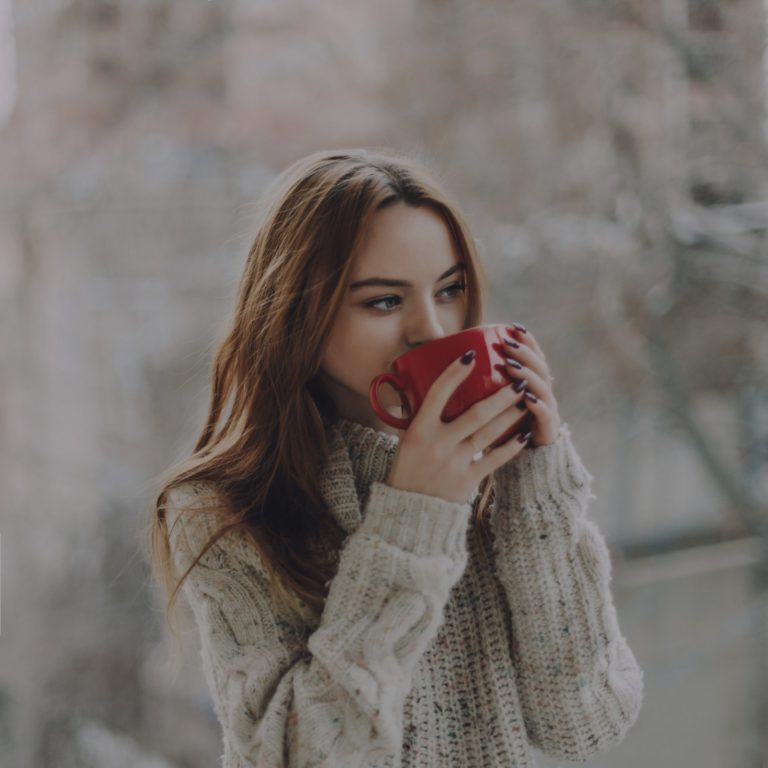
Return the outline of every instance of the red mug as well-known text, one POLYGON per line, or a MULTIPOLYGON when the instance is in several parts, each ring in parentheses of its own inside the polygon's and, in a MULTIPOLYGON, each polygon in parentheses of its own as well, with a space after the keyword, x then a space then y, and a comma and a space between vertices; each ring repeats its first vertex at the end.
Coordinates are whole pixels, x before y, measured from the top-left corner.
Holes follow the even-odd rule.
MULTIPOLYGON (((476 353, 474 367, 469 376, 461 382, 446 404, 441 415, 442 422, 450 422, 477 402, 491 395, 503 386, 508 386, 514 379, 507 371, 505 360, 507 354, 502 339, 504 335, 512 336, 509 327, 501 324, 491 324, 474 327, 440 338, 409 351, 394 360, 391 365, 394 372, 381 373, 372 380, 369 390, 369 400, 378 417, 388 425, 404 430, 409 427, 432 384, 446 368, 465 352, 471 349, 476 353), (401 419, 388 413, 378 400, 379 388, 386 382, 397 391, 407 416, 401 419)), ((527 409, 518 420, 489 447, 497 447, 515 435, 530 430, 532 415, 527 409)))

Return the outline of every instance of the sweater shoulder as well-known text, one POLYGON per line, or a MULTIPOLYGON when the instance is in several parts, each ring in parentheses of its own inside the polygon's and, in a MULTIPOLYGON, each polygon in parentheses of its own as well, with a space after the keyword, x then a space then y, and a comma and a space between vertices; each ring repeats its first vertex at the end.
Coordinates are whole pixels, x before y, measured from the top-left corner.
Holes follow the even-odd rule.
MULTIPOLYGON (((228 625, 238 620, 232 616, 243 614, 244 606, 250 606, 262 625, 275 627, 275 631, 288 632, 292 638, 305 640, 309 629, 318 622, 303 600, 286 600, 286 595, 276 590, 277 580, 265 563, 258 547, 242 530, 234 529, 222 535, 200 558, 189 574, 184 590, 193 608, 205 605, 216 613, 229 616, 228 625)), ((221 504, 221 499, 212 486, 201 484, 188 484, 171 489, 167 494, 167 522, 174 565, 178 578, 192 565, 221 525, 220 513, 216 511, 221 504)))
POLYGON ((246 565, 266 575, 259 550, 242 529, 235 528, 218 535, 225 522, 224 513, 226 509, 224 500, 213 485, 205 483, 187 483, 170 489, 166 494, 166 522, 169 542, 177 565, 187 567, 206 549, 199 562, 203 567, 214 570, 238 570, 246 565), (218 536, 213 544, 207 548, 214 536, 218 536))

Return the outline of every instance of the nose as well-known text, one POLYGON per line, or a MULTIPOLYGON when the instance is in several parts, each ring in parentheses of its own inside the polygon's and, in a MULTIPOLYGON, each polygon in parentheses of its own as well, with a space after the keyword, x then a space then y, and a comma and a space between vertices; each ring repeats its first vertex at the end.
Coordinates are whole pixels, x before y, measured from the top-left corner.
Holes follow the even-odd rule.
POLYGON ((408 321, 406 332, 406 343, 410 349, 420 346, 441 337, 446 334, 438 316, 434 304, 430 301, 420 303, 414 310, 408 321))

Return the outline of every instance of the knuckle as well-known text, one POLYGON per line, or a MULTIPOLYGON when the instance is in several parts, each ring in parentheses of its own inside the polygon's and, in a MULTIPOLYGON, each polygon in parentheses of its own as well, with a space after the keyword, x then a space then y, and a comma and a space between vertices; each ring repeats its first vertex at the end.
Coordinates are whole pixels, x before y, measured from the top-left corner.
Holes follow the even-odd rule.
POLYGON ((477 420, 485 422, 492 417, 494 410, 492 405, 486 398, 473 406, 473 415, 477 420))
POLYGON ((473 434, 466 439, 466 444, 468 448, 469 453, 473 456, 485 447, 481 444, 483 441, 481 431, 473 434))

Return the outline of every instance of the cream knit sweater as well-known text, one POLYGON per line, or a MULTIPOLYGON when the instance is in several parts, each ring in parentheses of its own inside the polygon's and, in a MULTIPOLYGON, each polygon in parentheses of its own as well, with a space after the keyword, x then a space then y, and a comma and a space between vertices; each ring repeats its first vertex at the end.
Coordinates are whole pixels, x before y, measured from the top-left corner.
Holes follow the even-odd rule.
MULTIPOLYGON (((234 535, 225 534, 192 571, 183 588, 200 632, 203 669, 223 732, 223 768, 330 767, 510 768, 535 765, 530 745, 566 760, 583 760, 620 742, 636 719, 642 701, 643 675, 619 628, 610 590, 610 559, 603 537, 586 515, 592 479, 576 452, 566 423, 554 444, 526 449, 496 473, 497 498, 492 517, 493 547, 478 545, 469 533, 471 506, 394 488, 384 484, 399 438, 341 418, 329 431, 331 454, 322 482, 323 497, 348 534, 318 627, 299 626, 271 603, 267 574, 257 553, 234 535)), ((185 570, 213 529, 207 515, 182 516, 170 536, 178 574, 185 570)), ((170 492, 169 526, 181 510, 198 504, 200 487, 187 486, 170 492)))

